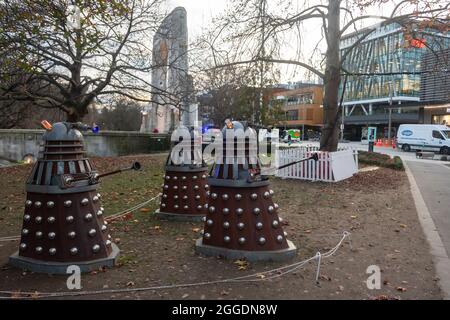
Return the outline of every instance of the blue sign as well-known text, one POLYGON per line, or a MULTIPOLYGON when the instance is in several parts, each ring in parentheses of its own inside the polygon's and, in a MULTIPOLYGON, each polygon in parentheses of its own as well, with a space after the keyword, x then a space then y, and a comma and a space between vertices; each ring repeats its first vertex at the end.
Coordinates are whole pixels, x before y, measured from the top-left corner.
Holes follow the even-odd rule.
POLYGON ((404 130, 400 133, 403 135, 406 136, 410 136, 414 133, 410 130, 404 130))

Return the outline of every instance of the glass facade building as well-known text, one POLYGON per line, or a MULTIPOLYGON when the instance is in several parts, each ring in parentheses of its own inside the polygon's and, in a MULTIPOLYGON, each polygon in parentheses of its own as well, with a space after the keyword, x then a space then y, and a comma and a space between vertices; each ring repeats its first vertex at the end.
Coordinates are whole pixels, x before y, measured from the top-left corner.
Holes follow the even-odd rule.
POLYGON ((420 32, 420 39, 406 39, 401 26, 395 22, 384 26, 380 26, 358 45, 349 50, 352 45, 368 31, 363 30, 359 33, 344 37, 341 43, 341 56, 346 56, 342 67, 347 71, 358 75, 348 75, 344 95, 344 104, 349 105, 361 103, 399 101, 419 101, 420 93, 421 58, 424 53, 429 52, 429 48, 440 50, 449 47, 449 38, 438 36, 435 30, 424 30, 420 32), (383 75, 375 75, 380 72, 383 75))
POLYGON ((421 83, 423 76, 422 58, 426 53, 444 50, 450 46, 450 38, 448 33, 444 34, 434 29, 421 29, 416 31, 413 37, 397 22, 364 29, 342 37, 340 48, 343 71, 341 80, 340 93, 345 89, 343 97, 343 120, 346 129, 353 131, 348 135, 356 139, 361 133, 361 127, 369 125, 380 126, 379 132, 387 132, 389 118, 394 127, 402 123, 420 123, 423 119, 423 109, 421 105, 421 83), (345 80, 345 73, 348 73, 345 80))

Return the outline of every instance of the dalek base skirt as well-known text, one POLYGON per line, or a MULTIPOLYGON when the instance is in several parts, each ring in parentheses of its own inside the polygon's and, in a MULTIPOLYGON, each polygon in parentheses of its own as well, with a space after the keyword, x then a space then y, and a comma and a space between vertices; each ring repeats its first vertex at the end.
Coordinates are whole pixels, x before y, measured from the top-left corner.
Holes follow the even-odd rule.
POLYGON ((104 267, 113 267, 120 250, 111 240, 107 224, 103 217, 104 210, 100 203, 100 194, 96 192, 96 186, 75 187, 63 193, 59 190, 55 193, 50 193, 55 189, 52 185, 45 187, 46 193, 29 192, 43 187, 28 185, 25 206, 19 251, 10 256, 9 263, 14 266, 34 272, 53 274, 66 274, 68 266, 75 265, 79 267, 81 272, 89 272, 104 267))
POLYGON ((226 259, 234 260, 237 259, 245 259, 250 262, 267 261, 284 261, 292 259, 296 256, 297 249, 291 240, 287 240, 288 248, 279 250, 269 251, 253 251, 237 250, 225 248, 206 245, 203 244, 203 238, 196 239, 196 252, 203 255, 208 256, 218 256, 223 257, 226 259))
POLYGON ((208 204, 208 208, 203 236, 196 241, 196 252, 208 256, 221 256, 228 259, 235 259, 244 258, 250 261, 282 261, 291 259, 297 255, 297 249, 293 243, 286 239, 286 235, 282 229, 281 221, 277 213, 278 205, 272 202, 273 191, 268 188, 268 183, 264 181, 253 183, 251 187, 229 187, 213 185, 218 181, 212 178, 211 184, 208 204))
POLYGON ((80 272, 84 273, 98 270, 105 267, 110 268, 114 267, 117 258, 119 254, 119 248, 113 242, 111 245, 111 252, 108 257, 89 261, 69 262, 51 262, 33 259, 20 256, 18 252, 9 257, 9 264, 18 268, 38 273, 57 274, 67 274, 69 266, 77 265, 80 269, 80 272))
POLYGON ((207 167, 190 168, 189 166, 167 166, 164 178, 163 191, 161 198, 160 208, 154 213, 159 219, 176 221, 193 222, 201 222, 206 213, 205 205, 206 201, 206 193, 209 187, 207 184, 207 167))

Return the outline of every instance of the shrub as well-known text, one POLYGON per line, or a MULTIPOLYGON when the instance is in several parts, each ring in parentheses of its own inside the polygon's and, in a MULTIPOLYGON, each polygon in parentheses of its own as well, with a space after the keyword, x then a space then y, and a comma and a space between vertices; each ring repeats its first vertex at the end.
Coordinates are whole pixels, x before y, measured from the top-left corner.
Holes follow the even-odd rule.
POLYGON ((396 170, 404 170, 403 162, 400 157, 396 156, 392 158, 390 156, 383 154, 372 152, 360 151, 358 152, 359 158, 359 162, 370 165, 374 165, 382 167, 390 168, 396 170))

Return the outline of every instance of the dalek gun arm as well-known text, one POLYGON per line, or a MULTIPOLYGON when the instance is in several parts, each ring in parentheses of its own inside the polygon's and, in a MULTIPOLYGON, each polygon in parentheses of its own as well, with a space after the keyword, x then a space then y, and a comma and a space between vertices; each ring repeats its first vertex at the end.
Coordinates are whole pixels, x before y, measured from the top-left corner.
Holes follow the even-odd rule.
POLYGON ((132 163, 131 167, 122 168, 105 173, 100 174, 94 171, 88 173, 70 174, 64 174, 60 176, 60 186, 63 190, 74 186, 76 182, 81 181, 88 181, 89 185, 97 184, 100 178, 127 171, 132 170, 136 170, 136 171, 140 170, 142 166, 139 162, 136 161, 132 163))
POLYGON ((122 168, 105 173, 100 174, 96 176, 96 178, 97 180, 101 178, 119 173, 126 171, 134 170, 136 171, 141 170, 142 167, 140 163, 136 161, 132 163, 131 167, 123 168, 122 168))
POLYGON ((316 152, 309 157, 296 161, 283 165, 277 168, 277 170, 278 170, 294 165, 299 163, 304 162, 311 160, 314 160, 316 163, 319 159, 318 160, 318 155, 316 152))

